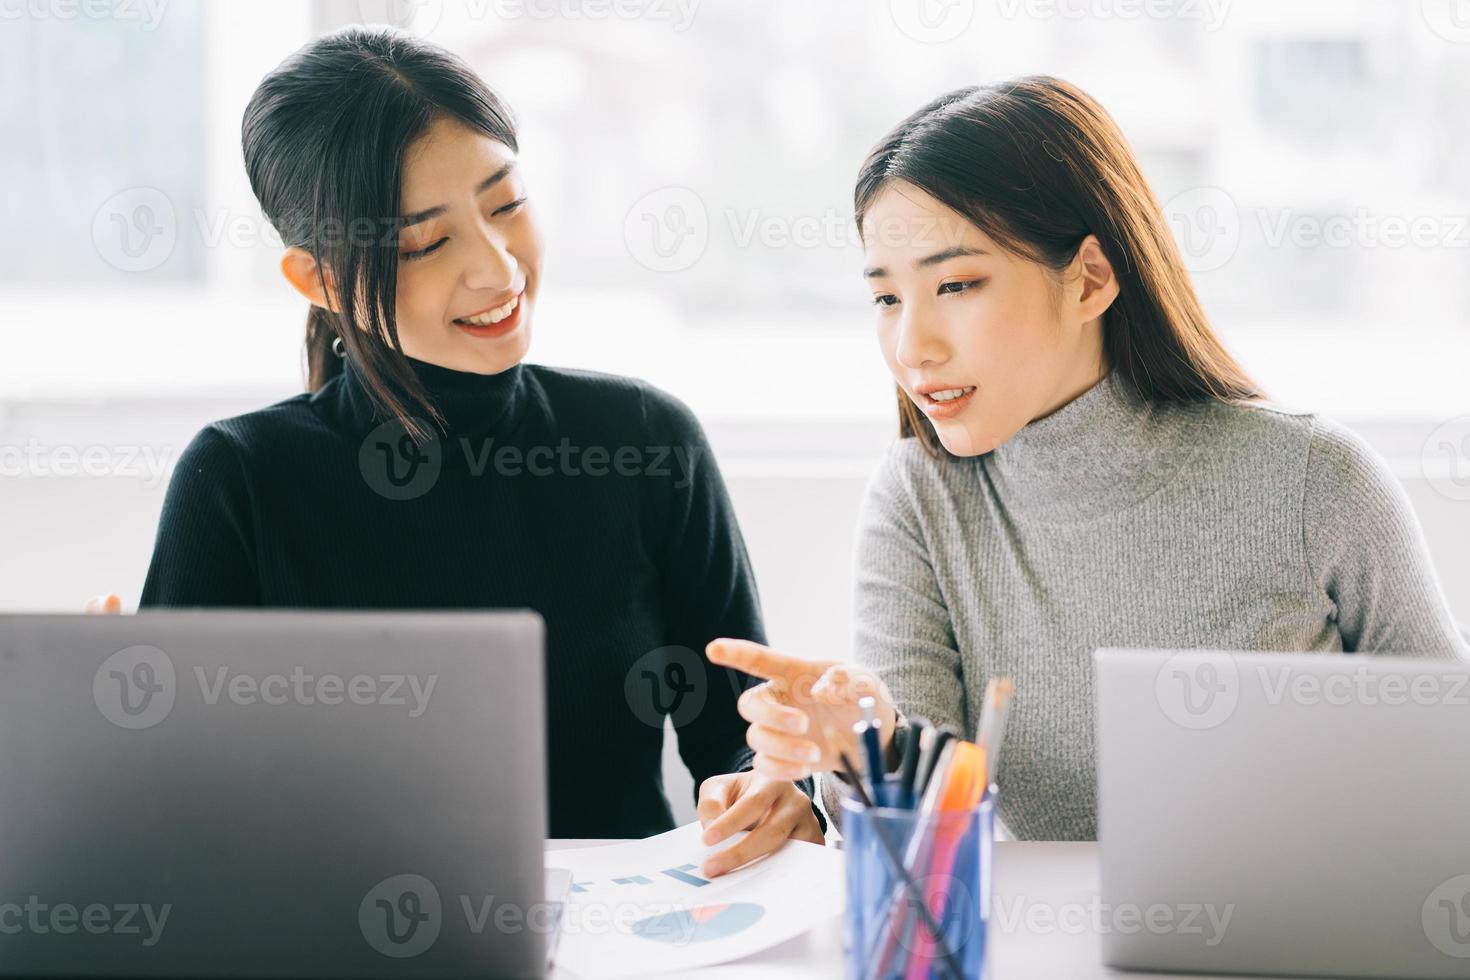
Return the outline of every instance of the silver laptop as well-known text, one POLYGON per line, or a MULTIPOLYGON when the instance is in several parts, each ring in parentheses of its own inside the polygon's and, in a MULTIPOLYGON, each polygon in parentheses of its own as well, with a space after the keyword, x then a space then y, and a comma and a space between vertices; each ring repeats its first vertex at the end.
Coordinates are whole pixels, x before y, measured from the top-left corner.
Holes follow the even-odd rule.
POLYGON ((300 977, 543 976, 552 910, 544 905, 545 789, 543 627, 535 613, 239 611, 150 611, 134 616, 0 615, 0 976, 300 977))
POLYGON ((1096 659, 1098 807, 1104 961, 1111 966, 1160 970, 1390 978, 1470 978, 1470 666, 1463 662, 1354 655, 1099 650, 1096 659))

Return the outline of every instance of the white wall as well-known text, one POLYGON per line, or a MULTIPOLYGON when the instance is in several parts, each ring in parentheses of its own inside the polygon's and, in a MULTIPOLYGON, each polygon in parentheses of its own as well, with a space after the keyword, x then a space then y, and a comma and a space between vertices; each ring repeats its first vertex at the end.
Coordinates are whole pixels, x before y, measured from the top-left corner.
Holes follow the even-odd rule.
MULTIPOLYGON (((78 610, 89 595, 114 590, 134 607, 146 570, 169 470, 179 451, 205 422, 272 402, 285 393, 265 392, 205 399, 52 399, 0 405, 0 611, 78 610), (17 475, 15 449, 43 448, 48 465, 63 462, 58 449, 105 454, 111 465, 103 475, 55 476, 29 471, 17 475)), ((833 422, 728 421, 710 418, 705 423, 731 492, 757 575, 771 642, 811 656, 843 656, 847 650, 852 536, 865 479, 889 440, 889 425, 883 421, 833 422)), ((1453 499, 1424 476, 1423 446, 1437 422, 1345 420, 1389 460, 1414 504, 1452 609, 1462 622, 1470 623, 1470 500, 1453 499)))
MULTIPOLYGON (((284 393, 264 392, 233 397, 179 400, 133 398, 35 401, 0 406, 0 447, 42 447, 56 461, 58 447, 107 452, 111 472, 95 476, 15 475, 13 455, 0 472, 0 611, 79 611, 88 596, 109 591, 120 592, 128 609, 136 606, 168 477, 160 462, 170 465, 191 436, 206 422, 268 403, 284 393)), ((706 424, 728 483, 755 568, 771 643, 802 655, 841 657, 849 651, 851 541, 866 477, 890 437, 887 423, 715 421, 706 424)), ((1462 623, 1470 623, 1470 502, 1449 497, 1423 476, 1422 448, 1434 424, 1396 421, 1353 425, 1393 464, 1414 503, 1452 609, 1462 623)), ((671 745, 666 787, 682 818, 690 819, 688 777, 673 758, 671 745)))

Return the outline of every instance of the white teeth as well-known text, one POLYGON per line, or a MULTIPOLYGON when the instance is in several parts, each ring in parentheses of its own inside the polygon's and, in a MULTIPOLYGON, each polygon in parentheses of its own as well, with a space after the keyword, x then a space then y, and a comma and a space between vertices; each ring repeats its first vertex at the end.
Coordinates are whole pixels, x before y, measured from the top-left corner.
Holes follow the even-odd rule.
POLYGON ((488 325, 501 321, 507 317, 514 311, 519 300, 519 295, 501 307, 473 317, 460 318, 459 322, 471 325, 488 325))
POLYGON ((962 396, 974 390, 972 386, 965 388, 960 388, 950 389, 929 393, 929 397, 937 401, 948 401, 962 396))

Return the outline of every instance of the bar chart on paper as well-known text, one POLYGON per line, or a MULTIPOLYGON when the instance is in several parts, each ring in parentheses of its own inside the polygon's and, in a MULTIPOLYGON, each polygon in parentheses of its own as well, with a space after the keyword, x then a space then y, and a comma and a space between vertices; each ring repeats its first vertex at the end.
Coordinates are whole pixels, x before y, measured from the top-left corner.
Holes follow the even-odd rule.
MULTIPOLYGON (((639 886, 654 885, 656 880, 653 874, 664 876, 692 887, 703 887, 712 883, 708 880, 694 874, 698 866, 690 862, 677 867, 663 869, 655 873, 643 874, 632 874, 606 879, 606 884, 624 886, 639 886)), ((597 881, 581 881, 573 883, 572 892, 585 893, 594 890, 597 881)))

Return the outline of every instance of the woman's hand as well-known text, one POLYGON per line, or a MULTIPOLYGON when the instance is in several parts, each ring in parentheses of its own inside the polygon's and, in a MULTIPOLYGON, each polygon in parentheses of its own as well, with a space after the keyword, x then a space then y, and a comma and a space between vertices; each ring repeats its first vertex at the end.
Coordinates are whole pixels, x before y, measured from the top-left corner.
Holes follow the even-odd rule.
POLYGON ((767 681, 748 690, 739 698, 738 711, 750 724, 746 741, 755 752, 754 770, 772 779, 789 781, 804 778, 814 772, 840 769, 839 749, 847 752, 854 765, 862 765, 851 727, 864 717, 857 702, 866 695, 874 698, 883 749, 886 758, 896 722, 896 712, 885 684, 872 672, 846 663, 795 658, 748 640, 716 639, 706 647, 710 662, 737 669, 767 681))
POLYGON ((776 852, 788 838, 823 844, 824 836, 809 798, 790 781, 773 780, 753 771, 710 777, 700 785, 697 814, 704 829, 703 844, 713 845, 742 830, 750 831, 741 841, 706 859, 701 873, 712 878, 734 870, 764 855, 776 852))
POLYGON ((107 594, 93 597, 88 600, 85 607, 85 612, 92 614, 116 614, 121 612, 121 604, 120 597, 115 594, 109 593, 107 594))

